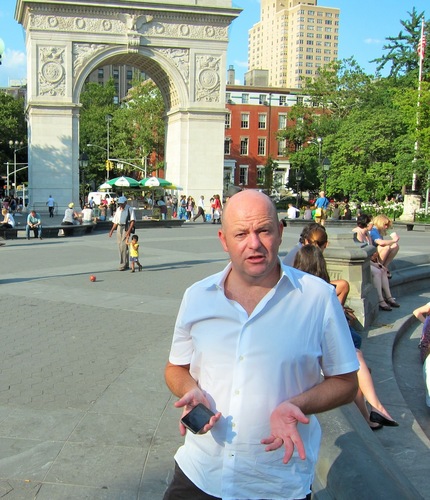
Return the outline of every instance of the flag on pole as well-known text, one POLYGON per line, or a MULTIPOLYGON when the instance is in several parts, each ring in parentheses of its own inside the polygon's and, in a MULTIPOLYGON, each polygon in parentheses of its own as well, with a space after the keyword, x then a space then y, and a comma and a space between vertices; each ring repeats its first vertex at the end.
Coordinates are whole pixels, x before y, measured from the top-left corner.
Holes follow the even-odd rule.
POLYGON ((424 32, 424 19, 422 22, 421 33, 421 35, 419 43, 418 42, 417 52, 419 56, 420 60, 422 60, 424 59, 426 44, 426 36, 424 32))

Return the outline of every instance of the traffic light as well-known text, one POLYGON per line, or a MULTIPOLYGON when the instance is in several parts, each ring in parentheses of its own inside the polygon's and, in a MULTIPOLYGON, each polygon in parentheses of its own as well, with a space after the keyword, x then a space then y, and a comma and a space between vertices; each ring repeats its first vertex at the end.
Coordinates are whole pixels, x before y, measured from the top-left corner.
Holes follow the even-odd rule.
POLYGON ((109 171, 113 170, 114 166, 114 163, 112 161, 108 160, 106 160, 106 170, 109 171))

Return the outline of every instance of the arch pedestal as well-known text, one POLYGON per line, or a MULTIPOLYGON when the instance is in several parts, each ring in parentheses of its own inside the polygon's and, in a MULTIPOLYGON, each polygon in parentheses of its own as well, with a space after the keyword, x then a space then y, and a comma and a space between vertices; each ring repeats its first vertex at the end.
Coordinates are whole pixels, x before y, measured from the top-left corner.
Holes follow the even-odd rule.
POLYGON ((86 78, 96 68, 106 64, 126 64, 135 66, 145 71, 159 87, 165 101, 167 123, 165 161, 166 178, 182 186, 187 194, 196 197, 203 194, 207 200, 215 193, 221 193, 223 188, 223 145, 224 141, 226 53, 228 40, 228 27, 241 11, 231 7, 231 0, 195 0, 136 2, 130 0, 107 4, 101 0, 76 4, 69 0, 62 0, 56 3, 44 3, 37 0, 17 0, 16 19, 25 27, 28 58, 28 79, 27 110, 29 130, 29 205, 44 203, 51 194, 62 211, 72 200, 77 205, 79 201, 79 97, 86 78))

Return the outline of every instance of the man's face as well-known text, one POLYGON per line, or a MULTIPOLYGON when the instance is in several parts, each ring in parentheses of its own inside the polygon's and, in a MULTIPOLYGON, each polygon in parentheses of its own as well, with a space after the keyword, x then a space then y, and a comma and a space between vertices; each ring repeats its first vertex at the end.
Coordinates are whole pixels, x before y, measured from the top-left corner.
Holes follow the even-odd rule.
POLYGON ((233 268, 244 280, 250 283, 260 283, 270 276, 279 280, 278 259, 278 250, 282 240, 283 225, 278 220, 270 199, 261 193, 243 191, 230 199, 223 215, 223 225, 219 233, 219 237, 224 250, 229 253, 233 268))

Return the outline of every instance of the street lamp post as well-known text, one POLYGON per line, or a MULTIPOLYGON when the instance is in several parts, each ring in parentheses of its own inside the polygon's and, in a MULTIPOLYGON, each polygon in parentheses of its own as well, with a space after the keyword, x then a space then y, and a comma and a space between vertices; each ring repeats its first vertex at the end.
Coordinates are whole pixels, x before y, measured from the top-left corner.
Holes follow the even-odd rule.
POLYGON ((85 168, 88 166, 89 158, 85 151, 79 157, 79 165, 82 172, 82 176, 83 196, 83 201, 85 204, 85 198, 86 194, 85 189, 85 168))
MULTIPOLYGON (((108 163, 110 159, 110 124, 113 118, 114 117, 110 114, 106 114, 105 118, 107 125, 107 159, 108 163)), ((107 168, 107 180, 109 180, 109 168, 107 168)), ((109 165, 109 163, 106 164, 109 165)))
MULTIPOLYGON (((14 155, 14 197, 16 197, 16 174, 17 168, 16 170, 17 165, 16 156, 17 151, 22 150, 20 149, 24 149, 28 146, 23 146, 24 142, 16 140, 15 141, 9 140, 9 145, 12 149, 13 147, 14 155)), ((7 193, 9 196, 9 183, 8 185, 7 193)), ((9 177, 9 172, 8 175, 9 177)))
POLYGON ((331 167, 331 163, 329 159, 327 157, 322 161, 322 165, 324 177, 324 192, 326 192, 327 174, 331 167))
POLYGON ((302 170, 298 170, 296 173, 296 178, 297 188, 296 193, 297 191, 297 208, 300 209, 301 197, 301 181, 302 181, 304 177, 304 173, 302 170))

